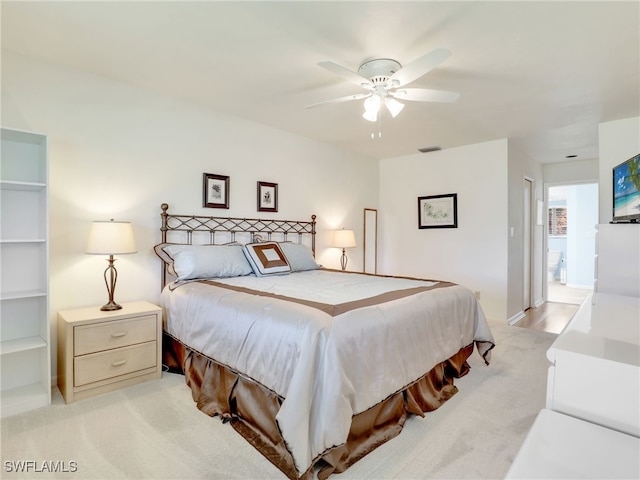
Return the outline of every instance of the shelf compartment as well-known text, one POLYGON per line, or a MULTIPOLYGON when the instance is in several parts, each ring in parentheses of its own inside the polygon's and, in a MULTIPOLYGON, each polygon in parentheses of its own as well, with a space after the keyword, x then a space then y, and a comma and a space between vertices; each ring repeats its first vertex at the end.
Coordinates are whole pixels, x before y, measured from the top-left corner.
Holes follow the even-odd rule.
POLYGON ((48 304, 46 295, 42 295, 11 299, 3 299, 0 303, 0 315, 2 319, 2 327, 0 330, 0 341, 5 342, 17 339, 31 337, 48 338, 48 334, 47 323, 42 320, 48 317, 48 304))
POLYGON ((43 189, 36 191, 21 189, 12 189, 2 188, 0 191, 0 230, 2 233, 2 240, 33 239, 42 239, 47 237, 47 218, 46 214, 47 190, 43 189))
POLYGON ((46 342, 42 342, 46 344, 38 348, 31 348, 20 350, 0 355, 0 371, 2 378, 2 392, 19 388, 34 384, 51 385, 50 373, 48 364, 49 360, 49 354, 46 342))
POLYGON ((3 160, 0 169, 0 176, 3 181, 47 184, 47 139, 44 135, 5 129, 1 129, 1 155, 3 160))
POLYGON ((0 281, 0 290, 5 298, 9 298, 13 295, 20 295, 26 291, 47 291, 47 278, 48 252, 46 243, 0 243, 1 274, 0 281))
POLYGON ((2 391, 0 395, 0 402, 1 416, 4 417, 14 415, 34 409, 46 406, 50 404, 51 390, 48 386, 38 382, 2 391))

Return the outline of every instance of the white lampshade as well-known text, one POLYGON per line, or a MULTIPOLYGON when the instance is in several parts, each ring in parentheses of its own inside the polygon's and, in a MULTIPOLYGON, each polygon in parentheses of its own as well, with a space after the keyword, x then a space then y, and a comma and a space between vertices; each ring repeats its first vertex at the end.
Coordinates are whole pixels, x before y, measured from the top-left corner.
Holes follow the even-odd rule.
POLYGON ((136 253, 136 246, 131 223, 111 220, 112 221, 94 221, 91 228, 87 245, 86 253, 91 254, 118 255, 136 253))
POLYGON ((374 94, 366 99, 364 102, 365 111, 362 117, 369 121, 374 122, 377 120, 378 113, 380 108, 381 101, 380 96, 374 94))
POLYGON ((404 106, 405 105, 390 97, 387 97, 384 99, 385 105, 392 116, 394 118, 403 110, 404 106))
POLYGON ((355 235, 353 230, 345 229, 335 230, 334 237, 333 246, 340 248, 347 248, 356 247, 355 235))

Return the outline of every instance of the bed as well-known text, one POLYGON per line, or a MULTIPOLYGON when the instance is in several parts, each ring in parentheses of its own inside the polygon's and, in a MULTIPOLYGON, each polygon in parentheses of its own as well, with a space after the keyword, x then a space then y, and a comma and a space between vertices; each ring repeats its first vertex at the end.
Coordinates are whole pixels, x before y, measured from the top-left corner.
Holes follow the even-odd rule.
POLYGON ((162 205, 161 241, 154 249, 163 261, 161 303, 164 313, 163 359, 171 371, 183 373, 198 408, 208 415, 221 417, 290 479, 326 478, 333 473, 339 473, 401 432, 406 419, 438 408, 458 391, 452 380, 469 372, 468 358, 476 348, 487 364, 495 341, 473 292, 452 282, 352 273, 326 269, 315 263, 316 221, 269 220, 169 214, 167 204, 162 205))

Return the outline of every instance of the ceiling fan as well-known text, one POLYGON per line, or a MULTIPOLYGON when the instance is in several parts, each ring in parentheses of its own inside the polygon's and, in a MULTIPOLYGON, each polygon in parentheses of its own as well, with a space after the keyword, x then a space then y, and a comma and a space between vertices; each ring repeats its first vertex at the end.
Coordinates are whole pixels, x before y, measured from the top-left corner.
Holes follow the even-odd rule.
POLYGON ((337 103, 365 99, 364 105, 365 111, 363 115, 365 119, 373 122, 377 120, 380 108, 383 103, 394 118, 403 110, 404 106, 399 100, 426 102, 455 102, 460 97, 460 93, 439 90, 403 87, 429 72, 451 56, 451 52, 443 48, 438 48, 426 54, 403 67, 399 62, 391 59, 376 59, 365 62, 359 68, 357 73, 335 63, 327 61, 319 63, 320 66, 367 90, 367 92, 328 100, 305 106, 305 108, 311 108, 330 103, 337 103))

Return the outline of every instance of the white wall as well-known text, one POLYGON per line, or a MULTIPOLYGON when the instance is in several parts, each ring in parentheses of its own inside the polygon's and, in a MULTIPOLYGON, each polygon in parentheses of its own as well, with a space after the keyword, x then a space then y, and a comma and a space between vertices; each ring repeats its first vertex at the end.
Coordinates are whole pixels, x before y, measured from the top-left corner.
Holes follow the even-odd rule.
POLYGON ((580 160, 546 164, 542 165, 544 181, 545 185, 584 183, 597 183, 599 179, 599 164, 598 159, 590 159, 588 160, 580 160))
MULTIPOLYGON (((117 302, 140 300, 157 301, 160 289, 160 263, 151 249, 160 239, 160 204, 166 201, 174 213, 267 218, 307 219, 314 213, 318 215, 317 258, 326 266, 339 268, 339 249, 327 248, 331 228, 354 228, 358 239, 362 239, 363 207, 378 208, 378 169, 374 160, 347 153, 341 149, 189 104, 90 74, 45 64, 3 51, 2 64, 2 126, 48 134, 50 149, 50 275, 52 339, 56 338, 56 314, 57 310, 105 304, 108 298, 102 275, 107 259, 83 253, 91 221, 112 219, 132 221, 139 253, 119 257, 116 264, 119 274, 115 298, 117 302), (202 176, 203 172, 230 175, 230 210, 202 208, 202 176), (256 210, 256 181, 279 183, 279 212, 266 214, 256 210)), ((349 251, 349 266, 354 269, 362 268, 362 251, 359 247, 349 251)), ((53 373, 56 369, 56 342, 52 341, 53 373)))
POLYGON ((612 219, 612 199, 613 195, 612 180, 612 168, 640 152, 640 116, 631 118, 602 123, 599 127, 599 147, 600 151, 599 168, 600 187, 599 216, 599 223, 609 223, 612 219))
POLYGON ((453 281, 480 293, 483 310, 488 317, 506 320, 507 264, 507 140, 499 140, 435 152, 385 159, 380 162, 380 244, 384 252, 379 265, 380 273, 405 275, 453 281), (418 229, 418 196, 457 193, 458 213, 458 228, 418 229))

